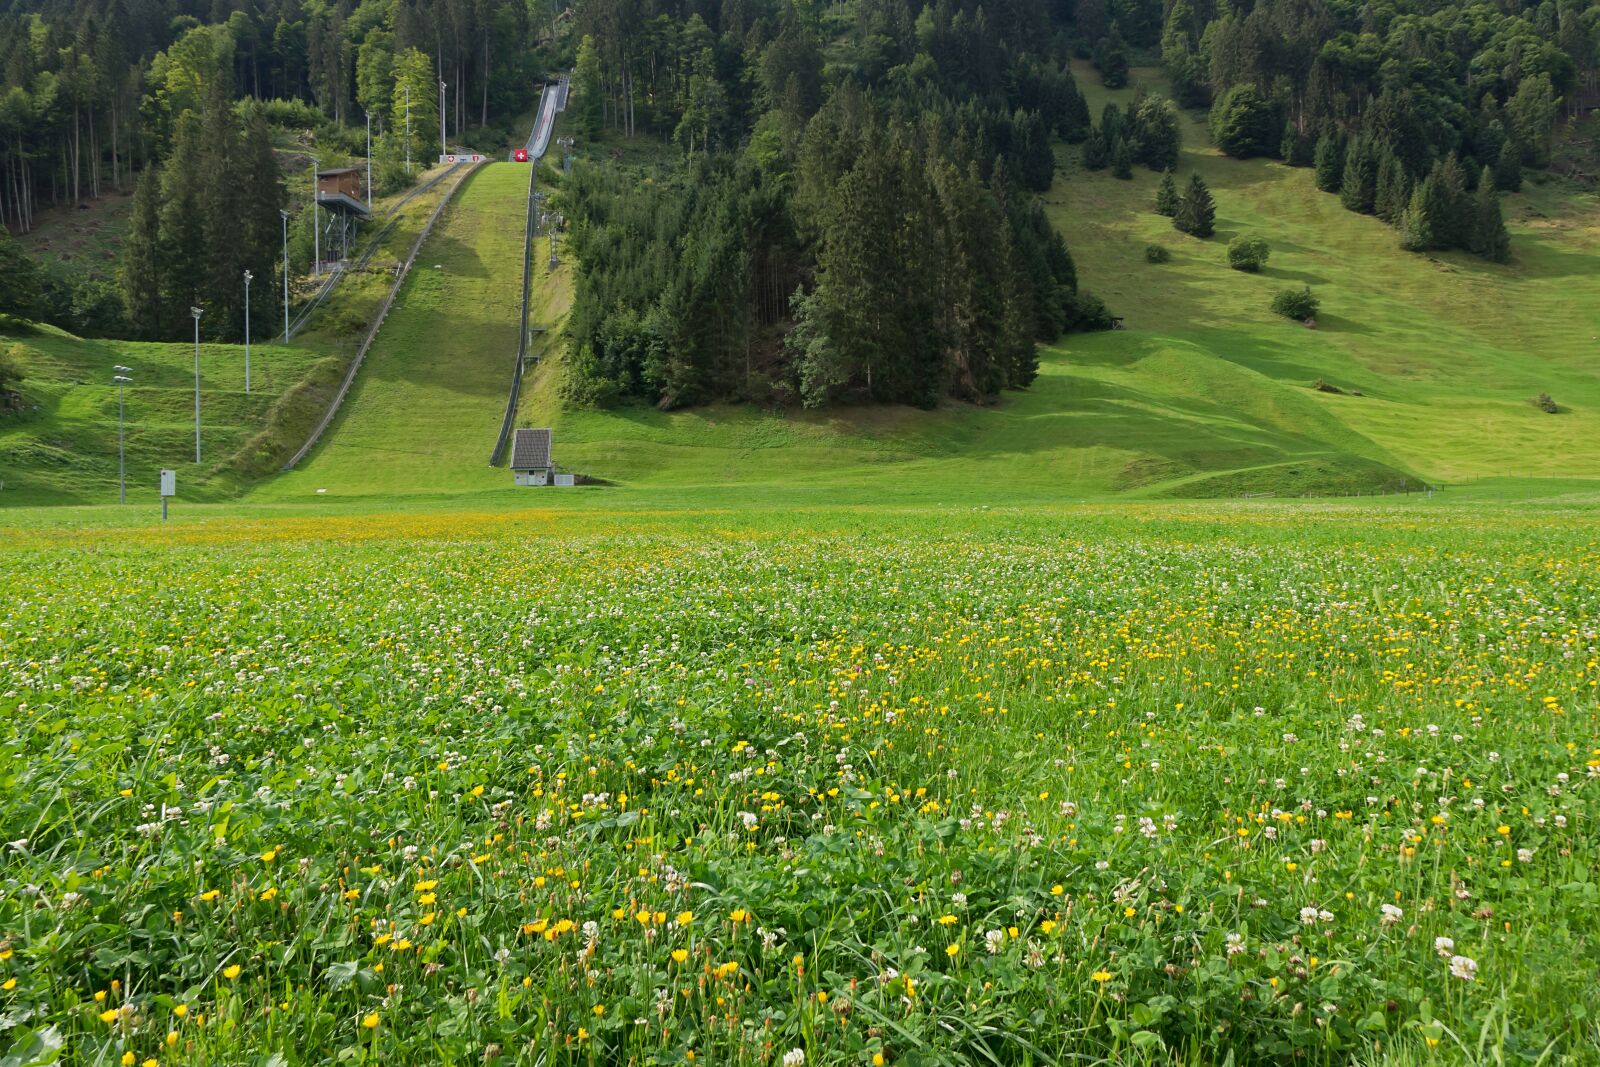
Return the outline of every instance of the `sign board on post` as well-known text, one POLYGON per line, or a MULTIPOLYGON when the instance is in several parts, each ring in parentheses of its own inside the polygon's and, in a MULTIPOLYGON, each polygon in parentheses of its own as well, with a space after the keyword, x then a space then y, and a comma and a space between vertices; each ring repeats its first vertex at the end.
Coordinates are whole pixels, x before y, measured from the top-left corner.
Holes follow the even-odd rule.
POLYGON ((472 153, 452 153, 450 154, 442 154, 439 158, 440 164, 473 163, 483 162, 485 158, 482 154, 472 153))
POLYGON ((160 493, 162 505, 162 513, 163 521, 167 521, 168 505, 168 498, 175 496, 175 470, 163 468, 160 472, 160 493))

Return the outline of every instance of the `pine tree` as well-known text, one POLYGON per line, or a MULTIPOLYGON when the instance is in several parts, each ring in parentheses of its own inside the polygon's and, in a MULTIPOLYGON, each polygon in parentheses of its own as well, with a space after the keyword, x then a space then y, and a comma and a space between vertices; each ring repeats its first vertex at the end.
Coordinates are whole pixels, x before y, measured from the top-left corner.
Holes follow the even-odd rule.
POLYGON ((244 265, 254 273, 257 282, 250 290, 253 332, 272 334, 273 312, 277 306, 277 287, 273 284, 280 261, 281 210, 285 201, 285 191, 272 142, 270 129, 264 117, 257 113, 247 125, 240 164, 236 169, 242 192, 240 199, 243 223, 244 265))
POLYGON ((1427 182, 1427 213, 1435 245, 1445 249, 1468 247, 1471 240, 1473 225, 1472 204, 1465 187, 1464 175, 1455 156, 1451 155, 1435 163, 1427 182))
POLYGON ((161 178, 159 168, 152 163, 145 170, 137 183, 120 269, 120 278, 127 321, 137 336, 148 339, 165 337, 161 283, 164 272, 161 262, 162 248, 160 228, 161 198, 161 178))
POLYGON ((1119 109, 1115 102, 1108 102, 1103 109, 1100 124, 1100 129, 1109 146, 1124 135, 1124 115, 1119 109))
POLYGON ((1311 146, 1306 136, 1291 121, 1286 124, 1280 143, 1279 154, 1286 164, 1293 167, 1303 167, 1311 162, 1311 146))
POLYGON ((1155 200, 1155 209, 1156 213, 1170 218, 1175 216, 1179 207, 1180 195, 1177 190, 1173 172, 1169 169, 1164 175, 1155 200))
POLYGON ((198 199, 204 244, 200 288, 206 313, 201 326, 213 337, 229 341, 241 338, 243 325, 243 273, 246 261, 243 191, 247 179, 240 164, 242 154, 232 109, 224 92, 212 90, 203 117, 198 163, 203 178, 198 199))
POLYGON ((1435 237, 1429 214, 1429 179, 1424 179, 1413 192, 1409 205, 1402 216, 1399 226, 1401 248, 1415 252, 1424 251, 1434 247, 1435 237))
POLYGON ((1341 203, 1349 210, 1365 214, 1373 213, 1376 191, 1377 167, 1370 139, 1364 136, 1351 141, 1346 153, 1340 188, 1341 203))
POLYGON ((1187 189, 1180 201, 1173 222, 1175 228, 1182 232, 1201 238, 1208 238, 1214 234, 1215 206, 1209 190, 1199 174, 1195 173, 1192 177, 1187 189))
POLYGON ((1093 128, 1084 143, 1083 152, 1083 165, 1085 169, 1093 171, 1105 169, 1110 160, 1111 147, 1108 143, 1106 137, 1100 128, 1093 128))
POLYGON ((1126 46, 1119 29, 1117 22, 1112 20, 1107 36, 1100 41, 1095 53, 1095 63, 1101 74, 1103 86, 1109 89, 1123 88, 1127 84, 1129 63, 1126 46))
POLYGON ((1513 192, 1520 190, 1522 182, 1521 153, 1514 141, 1508 138, 1502 146, 1495 165, 1494 176, 1495 185, 1501 190, 1513 192))
POLYGON ((1332 193, 1339 192, 1341 187, 1344 161, 1344 148, 1337 134, 1330 130, 1322 135, 1317 142, 1314 154, 1315 179, 1317 187, 1323 191, 1332 193))
POLYGON ((1374 213, 1386 222, 1397 225, 1409 202, 1409 179, 1402 162, 1393 153, 1385 150, 1379 164, 1377 185, 1374 202, 1374 213))
POLYGON ((1470 248, 1473 253, 1496 262, 1507 262, 1510 257, 1509 235, 1504 224, 1499 197, 1491 168, 1484 166, 1474 199, 1473 212, 1473 230, 1470 248))
POLYGON ((1124 180, 1132 180, 1132 159, 1127 140, 1119 138, 1113 147, 1112 154, 1111 172, 1113 177, 1124 180))
POLYGON ((171 152, 163 169, 164 197, 160 218, 159 284, 162 304, 160 318, 164 339, 181 339, 182 329, 189 322, 189 308, 198 301, 207 272, 205 230, 201 212, 201 191, 205 178, 200 169, 200 125, 193 112, 185 112, 179 118, 171 152))

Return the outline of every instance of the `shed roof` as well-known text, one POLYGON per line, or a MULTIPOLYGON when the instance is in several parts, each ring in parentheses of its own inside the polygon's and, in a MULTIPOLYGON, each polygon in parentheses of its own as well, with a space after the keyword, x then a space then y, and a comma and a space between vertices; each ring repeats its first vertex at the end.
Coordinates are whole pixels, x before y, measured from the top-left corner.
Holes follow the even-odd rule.
POLYGON ((362 168, 355 166, 344 167, 318 170, 315 175, 319 178, 339 176, 353 173, 357 174, 362 173, 362 168))
POLYGON ((519 428, 514 431, 512 453, 510 467, 514 470, 531 470, 551 467, 551 453, 552 431, 547 428, 519 428))

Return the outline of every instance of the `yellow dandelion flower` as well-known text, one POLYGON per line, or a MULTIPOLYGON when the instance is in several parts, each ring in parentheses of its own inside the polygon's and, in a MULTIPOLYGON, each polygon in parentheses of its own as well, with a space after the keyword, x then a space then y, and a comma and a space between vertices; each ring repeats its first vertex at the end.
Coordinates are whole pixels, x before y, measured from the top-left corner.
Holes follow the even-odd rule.
POLYGON ((242 971, 241 965, 233 964, 225 968, 223 972, 223 976, 230 981, 238 978, 242 971))

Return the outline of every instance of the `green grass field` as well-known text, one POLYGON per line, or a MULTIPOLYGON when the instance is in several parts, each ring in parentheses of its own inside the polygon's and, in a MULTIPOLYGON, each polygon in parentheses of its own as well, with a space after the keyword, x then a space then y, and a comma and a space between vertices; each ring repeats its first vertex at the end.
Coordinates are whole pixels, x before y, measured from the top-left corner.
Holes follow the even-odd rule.
POLYGON ((533 510, 329 513, 241 506, 180 509, 171 525, 114 530, 59 508, 0 547, 0 885, 0 1052, 18 1062, 203 1064, 422 1063, 776 1063, 800 1049, 807 1063, 1595 1064, 1600 1030, 1587 998, 1599 925, 1593 858, 1600 745, 1592 509, 1400 503, 1107 504, 1081 507, 723 506, 710 492, 656 493, 654 506, 611 507, 606 493, 578 491, 533 510))

